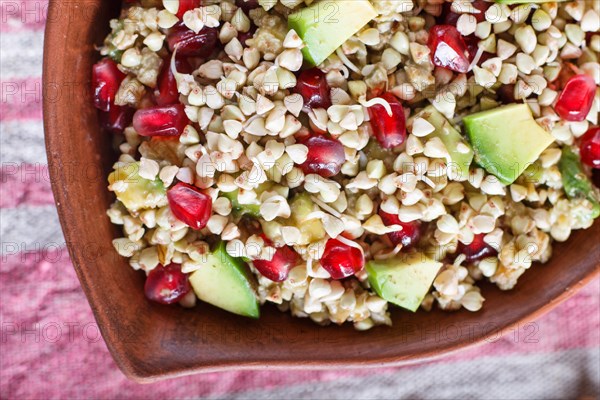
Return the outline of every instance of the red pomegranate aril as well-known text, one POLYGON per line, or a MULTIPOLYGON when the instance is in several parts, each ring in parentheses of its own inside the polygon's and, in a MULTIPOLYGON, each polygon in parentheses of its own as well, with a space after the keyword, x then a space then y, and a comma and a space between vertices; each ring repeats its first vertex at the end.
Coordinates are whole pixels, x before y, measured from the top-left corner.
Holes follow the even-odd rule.
POLYGON ((600 189, 600 169, 598 169, 594 168, 593 170, 592 168, 592 174, 591 179, 593 184, 599 189, 600 189))
POLYGON ((289 272, 296 264, 298 260, 298 255, 292 248, 288 246, 277 248, 271 260, 254 260, 253 263, 254 267, 265 277, 273 281, 278 282, 284 281, 288 276, 289 272))
POLYGON ((497 89, 496 94, 499 100, 500 100, 502 104, 511 104, 516 102, 515 95, 514 97, 515 85, 513 84, 509 84, 505 85, 503 84, 497 89))
POLYGON ((172 213, 175 217, 193 229, 199 230, 205 227, 212 211, 212 200, 210 196, 202 192, 196 187, 183 182, 179 182, 167 191, 168 202, 172 213))
POLYGON ((201 0, 179 0, 179 7, 176 16, 181 20, 186 12, 193 9, 197 8, 201 6, 201 0))
POLYGON ((259 7, 259 5, 258 0, 236 0, 235 4, 245 12, 246 14, 251 10, 259 7))
POLYGON ((434 25, 429 32, 428 46, 431 52, 431 59, 434 65, 447 68, 456 72, 465 73, 468 71, 470 63, 469 58, 469 52, 466 44, 462 36, 454 26, 448 25, 434 25))
POLYGON ((308 153, 306 161, 299 166, 305 174, 317 174, 323 177, 328 178, 336 175, 340 172, 342 164, 345 162, 345 153, 343 145, 337 140, 323 136, 312 136, 300 143, 308 147, 308 153))
MULTIPOLYGON (((175 60, 176 68, 179 73, 187 74, 191 74, 195 70, 194 69, 188 58, 181 56, 177 56, 175 60)), ((168 60, 170 66, 170 57, 168 60)))
POLYGON ((561 64, 561 68, 558 75, 553 78, 553 80, 549 80, 548 87, 549 88, 556 91, 561 91, 565 86, 569 80, 581 71, 573 64, 569 62, 565 61, 561 64))
POLYGON ((176 104, 175 105, 148 107, 150 108, 141 109, 136 111, 133 118, 133 125, 137 133, 142 136, 177 136, 181 134, 189 121, 185 112, 185 108, 183 104, 176 104))
MULTIPOLYGON (((473 34, 465 37, 464 38, 468 54, 469 63, 472 63, 476 56, 478 51, 480 39, 473 34)), ((492 57, 491 53, 483 51, 477 63, 478 66, 492 57)))
POLYGON ((378 141, 383 148, 390 149, 400 145, 406 140, 406 120, 404 110, 398 98, 389 91, 379 96, 389 103, 392 113, 391 117, 388 113, 385 107, 379 104, 374 105, 368 108, 370 119, 372 129, 378 141))
POLYGON ((465 43, 468 54, 468 59, 469 63, 473 62, 477 53, 478 49, 479 38, 474 35, 471 35, 463 37, 463 39, 465 43))
POLYGON ((485 13, 488 9, 488 8, 494 3, 483 0, 476 0, 470 4, 481 12, 479 13, 473 14, 475 17, 478 23, 481 22, 485 21, 485 13))
MULTIPOLYGON (((179 98, 177 83, 175 78, 171 70, 171 62, 170 57, 163 59, 163 64, 157 82, 157 88, 154 93, 156 102, 159 106, 174 104, 178 102, 179 98)), ((192 68, 187 59, 176 58, 176 68, 179 73, 189 74, 192 72, 192 68)))
POLYGON ((327 108, 331 106, 331 88, 327 82, 325 74, 320 69, 315 67, 301 72, 297 79, 297 83, 295 88, 295 92, 301 95, 304 101, 304 106, 306 109, 319 108, 327 108))
POLYGON ((596 169, 600 169, 600 127, 592 127, 581 137, 580 148, 580 153, 581 161, 585 164, 591 167, 596 169))
POLYGON ((452 2, 444 2, 442 8, 441 13, 435 20, 436 24, 445 25, 449 25, 456 26, 457 21, 461 14, 456 13, 452 11, 452 2))
POLYGON ((117 68, 116 62, 109 58, 107 58, 102 60, 93 66, 92 75, 92 82, 94 106, 100 110, 105 111, 109 111, 114 102, 115 97, 118 91, 120 85, 126 75, 117 68))
POLYGON ((587 75, 583 74, 579 74, 570 78, 559 95, 554 108, 558 115, 562 118, 568 121, 583 121, 590 111, 593 103, 596 87, 594 79, 587 75))
POLYGON ((467 262, 471 262, 478 261, 484 258, 497 255, 497 251, 492 247, 484 241, 485 234, 476 234, 470 244, 466 245, 461 242, 458 243, 457 254, 465 254, 467 262))
POLYGON ((421 234, 421 221, 402 222, 399 218, 398 215, 390 214, 380 210, 379 214, 385 226, 396 225, 400 225, 403 229, 400 231, 387 233, 388 237, 393 244, 396 245, 402 244, 403 248, 409 248, 419 241, 421 234))
POLYGON ((215 28, 205 27, 197 33, 187 28, 183 23, 179 23, 171 28, 167 37, 167 42, 171 53, 177 49, 177 56, 186 56, 207 57, 213 52, 216 47, 218 39, 218 30, 215 28))
POLYGON ((239 32, 237 36, 237 38, 242 45, 243 47, 247 47, 246 41, 250 39, 254 36, 255 33, 257 28, 253 23, 249 31, 245 32, 239 32))
POLYGON ((106 129, 114 133, 122 133, 126 127, 127 127, 131 124, 135 110, 133 108, 125 106, 115 106, 113 105, 109 111, 101 113, 102 114, 101 119, 102 126, 106 129))
POLYGON ((144 287, 145 294, 148 299, 163 304, 173 304, 180 300, 190 291, 191 287, 189 282, 188 275, 181 271, 181 265, 172 263, 166 266, 159 265, 148 274, 144 287))
POLYGON ((364 265, 364 258, 362 252, 357 248, 346 244, 337 239, 329 239, 326 244, 323 254, 320 261, 321 266, 331 275, 332 279, 342 279, 353 275, 363 269, 364 265))

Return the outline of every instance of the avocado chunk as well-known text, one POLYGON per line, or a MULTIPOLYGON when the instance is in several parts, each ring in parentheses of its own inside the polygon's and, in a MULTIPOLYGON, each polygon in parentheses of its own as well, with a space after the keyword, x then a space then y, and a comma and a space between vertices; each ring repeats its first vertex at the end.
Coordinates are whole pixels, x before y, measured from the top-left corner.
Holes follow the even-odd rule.
POLYGON ((540 155, 554 140, 553 136, 536 123, 527 104, 513 104, 466 116, 463 120, 475 154, 476 161, 490 173, 496 176, 504 184, 508 185, 514 182, 530 164, 534 162, 540 155))
POLYGON ((541 164, 539 160, 534 161, 536 162, 530 164, 521 175, 521 179, 526 183, 537 183, 541 181, 543 174, 544 169, 541 164))
POLYGON ((452 160, 452 165, 447 166, 452 169, 452 175, 454 180, 461 181, 467 180, 469 176, 469 168, 473 159, 474 154, 472 148, 460 132, 454 128, 446 118, 432 106, 428 106, 411 119, 413 122, 415 118, 422 118, 434 126, 435 131, 429 134, 428 138, 438 137, 445 146, 449 153, 452 160))
POLYGON ((260 217, 260 206, 256 204, 240 204, 238 200, 238 190, 230 192, 223 192, 222 195, 230 200, 232 205, 232 209, 235 215, 239 216, 246 215, 246 214, 256 218, 260 217))
POLYGON ((240 315, 253 318, 259 318, 260 312, 257 297, 255 290, 256 282, 249 268, 241 259, 230 256, 226 251, 226 244, 222 240, 212 253, 208 254, 206 261, 201 267, 190 275, 189 279, 193 289, 199 299, 227 311, 240 315))
POLYGON ((424 298, 428 292, 442 264, 427 257, 421 253, 412 253, 410 254, 403 254, 397 257, 384 260, 372 260, 366 264, 366 270, 370 284, 378 295, 389 302, 414 312, 418 309, 424 298))
POLYGON ((113 172, 109 174, 108 181, 110 185, 110 190, 114 191, 117 198, 126 208, 132 211, 143 209, 161 207, 167 204, 166 190, 162 181, 158 178, 151 180, 146 179, 139 176, 139 170, 140 166, 139 162, 134 162, 126 165, 117 167, 113 172))
MULTIPOLYGON (((233 211, 235 216, 239 216, 248 215, 255 218, 260 218, 260 205, 255 203, 251 204, 246 204, 240 203, 238 198, 239 194, 239 189, 231 192, 222 192, 222 196, 228 198, 231 202, 233 211)), ((272 182, 267 181, 261 184, 254 190, 258 198, 260 198, 261 194, 266 191, 272 190, 276 190, 272 182)))
POLYGON ((583 198, 588 200, 592 206, 590 218, 594 219, 600 216, 600 200, 597 195, 590 180, 585 174, 583 170, 578 156, 572 151, 570 147, 566 146, 562 150, 562 154, 559 163, 559 169, 561 173, 563 185, 566 195, 571 199, 579 199, 583 198))
POLYGON ((376 139, 370 139, 362 151, 366 154, 369 160, 376 159, 384 161, 391 159, 393 161, 397 156, 391 149, 387 149, 382 147, 376 139))
POLYGON ((299 245, 306 245, 324 238, 326 233, 320 219, 307 219, 307 216, 314 211, 318 211, 314 203, 306 192, 295 196, 290 203, 291 213, 291 217, 294 224, 300 231, 299 245))
POLYGON ((310 64, 319 65, 347 40, 378 15, 369 0, 322 0, 310 6, 290 15, 288 19, 288 25, 290 29, 294 29, 303 40, 306 46, 303 50, 304 59, 310 64))

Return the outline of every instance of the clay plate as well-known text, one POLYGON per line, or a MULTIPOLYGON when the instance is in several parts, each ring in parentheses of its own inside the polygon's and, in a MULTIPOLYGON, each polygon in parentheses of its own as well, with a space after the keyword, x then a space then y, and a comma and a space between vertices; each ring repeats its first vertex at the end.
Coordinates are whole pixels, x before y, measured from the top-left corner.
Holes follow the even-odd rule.
POLYGON ((108 347, 117 363, 127 376, 138 381, 149 381, 172 376, 234 368, 332 368, 406 363, 428 358, 485 340, 492 341, 502 336, 502 330, 519 322, 534 319, 574 293, 600 271, 599 222, 591 230, 575 232, 567 243, 555 246, 551 263, 531 268, 519 281, 517 288, 510 292, 502 292, 487 284, 482 288, 486 300, 482 311, 445 313, 439 311, 411 313, 393 310, 393 328, 382 327, 359 333, 349 325, 320 327, 305 319, 295 319, 270 307, 265 307, 259 322, 238 317, 204 304, 192 310, 151 304, 143 295, 144 274, 132 270, 124 259, 116 255, 110 241, 120 234, 104 214, 112 199, 106 188, 106 176, 116 158, 111 148, 111 135, 100 130, 96 112, 91 103, 89 84, 92 64, 99 58, 93 46, 101 44, 108 30, 108 19, 117 15, 120 1, 85 0, 76 2, 53 0, 50 4, 45 41, 44 70, 44 109, 46 140, 53 189, 62 225, 73 263, 108 347))

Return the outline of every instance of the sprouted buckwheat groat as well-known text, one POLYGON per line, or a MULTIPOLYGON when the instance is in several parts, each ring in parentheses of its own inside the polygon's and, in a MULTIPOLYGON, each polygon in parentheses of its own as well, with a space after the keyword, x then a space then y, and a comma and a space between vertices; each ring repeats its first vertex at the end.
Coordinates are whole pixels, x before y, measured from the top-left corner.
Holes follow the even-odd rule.
POLYGON ((111 31, 100 50, 102 58, 93 68, 94 101, 106 129, 113 132, 120 156, 107 180, 117 199, 107 213, 113 223, 122 226, 124 236, 113 241, 114 247, 134 268, 146 272, 145 294, 151 301, 193 307, 199 300, 241 315, 258 318, 260 304, 270 302, 298 317, 308 317, 320 324, 351 322, 360 330, 391 323, 389 307, 479 311, 485 300, 476 283, 486 279, 505 291, 513 288, 524 271, 550 259, 553 241, 567 241, 572 230, 589 228, 600 213, 599 194, 588 176, 600 167, 600 131, 598 127, 600 66, 599 2, 450 1, 372 0, 126 0, 120 17, 111 21, 111 31))

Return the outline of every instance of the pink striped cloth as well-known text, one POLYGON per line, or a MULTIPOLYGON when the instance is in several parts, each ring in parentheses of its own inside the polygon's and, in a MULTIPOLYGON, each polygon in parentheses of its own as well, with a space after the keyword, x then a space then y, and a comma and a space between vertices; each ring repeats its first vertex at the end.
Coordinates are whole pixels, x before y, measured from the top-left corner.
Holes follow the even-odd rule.
POLYGON ((0 347, 0 398, 39 399, 44 398, 156 398, 305 399, 392 398, 596 398, 600 395, 600 281, 594 281, 576 296, 533 324, 521 326, 490 343, 433 361, 405 367, 340 371, 234 371, 205 374, 146 385, 139 385, 129 381, 119 371, 109 355, 71 265, 54 207, 44 149, 41 104, 41 71, 44 22, 47 14, 47 2, 0 0, 1 12, 0 41, 2 67, 1 72, 0 146, 1 160, 0 205, 2 245, 0 275, 0 347))

